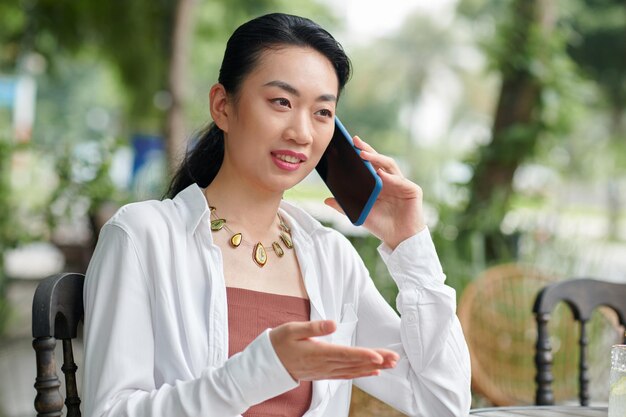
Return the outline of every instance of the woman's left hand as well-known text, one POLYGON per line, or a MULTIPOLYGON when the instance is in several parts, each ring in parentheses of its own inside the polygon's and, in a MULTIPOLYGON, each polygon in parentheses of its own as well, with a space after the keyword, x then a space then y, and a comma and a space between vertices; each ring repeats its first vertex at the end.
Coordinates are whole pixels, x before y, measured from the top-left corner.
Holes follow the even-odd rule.
MULTIPOLYGON (((422 191, 419 186, 403 176, 396 162, 390 157, 378 153, 369 145, 356 135, 353 139, 356 147, 361 149, 361 157, 371 163, 382 180, 383 187, 363 226, 393 249, 404 240, 416 234, 425 228, 422 201, 422 191)), ((328 198, 324 202, 342 213, 342 211, 334 198, 328 198)))

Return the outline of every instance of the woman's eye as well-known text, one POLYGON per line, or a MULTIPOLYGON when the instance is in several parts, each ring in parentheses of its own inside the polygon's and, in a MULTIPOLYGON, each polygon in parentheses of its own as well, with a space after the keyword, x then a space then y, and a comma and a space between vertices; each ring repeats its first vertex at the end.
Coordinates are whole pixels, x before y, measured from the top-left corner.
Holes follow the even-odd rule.
POLYGON ((291 105, 288 99, 284 98, 279 98, 271 100, 271 102, 280 105, 278 106, 289 107, 290 109, 291 105))
POLYGON ((325 117, 332 117, 333 115, 331 111, 327 109, 321 109, 323 110, 319 110, 317 113, 325 117))

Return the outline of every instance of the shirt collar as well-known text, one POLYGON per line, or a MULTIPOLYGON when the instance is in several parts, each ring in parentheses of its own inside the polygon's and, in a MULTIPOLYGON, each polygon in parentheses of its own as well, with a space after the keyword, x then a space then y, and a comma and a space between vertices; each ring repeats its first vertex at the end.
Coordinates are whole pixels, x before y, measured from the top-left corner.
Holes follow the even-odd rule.
POLYGON ((301 208, 290 202, 282 200, 280 204, 281 214, 291 221, 290 223, 296 223, 303 235, 312 235, 317 232, 327 230, 321 223, 301 208))
MULTIPOLYGON (((188 232, 193 234, 206 216, 210 216, 210 213, 207 201, 201 188, 195 182, 178 193, 173 199, 173 201, 182 216, 188 232)), ((292 203, 282 200, 280 204, 281 214, 284 215, 288 223, 295 226, 294 231, 299 234, 301 238, 309 241, 311 235, 317 232, 327 230, 321 223, 301 208, 292 203)))
POLYGON ((173 199, 174 204, 177 207, 186 227, 187 233, 194 234, 204 218, 210 215, 208 204, 201 188, 195 183, 194 183, 178 193, 173 199))
MULTIPOLYGON (((320 293, 319 286, 314 284, 318 279, 314 266, 309 255, 313 249, 314 241, 314 235, 318 233, 327 233, 331 231, 301 208, 283 199, 280 204, 281 214, 290 227, 293 240, 299 254, 298 258, 311 304, 316 313, 315 317, 325 319, 326 315, 320 293)), ((174 197, 173 201, 186 227, 187 233, 194 235, 200 224, 206 222, 207 226, 206 230, 209 230, 208 225, 210 221, 210 213, 207 201, 201 188, 195 183, 180 192, 174 197)), ((212 239, 212 234, 208 233, 209 239, 212 239)))

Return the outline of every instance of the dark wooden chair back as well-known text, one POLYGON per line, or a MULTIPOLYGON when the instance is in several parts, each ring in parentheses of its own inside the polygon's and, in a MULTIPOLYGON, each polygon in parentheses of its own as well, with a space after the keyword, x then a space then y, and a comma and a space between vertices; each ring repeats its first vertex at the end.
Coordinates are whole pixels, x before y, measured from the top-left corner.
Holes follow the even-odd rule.
POLYGON ((78 395, 76 380, 76 373, 77 367, 73 359, 72 340, 77 337, 78 324, 82 321, 84 312, 83 303, 83 293, 84 275, 75 273, 62 273, 47 278, 38 285, 34 296, 32 310, 32 323, 33 347, 36 353, 37 377, 34 385, 37 392, 34 404, 39 417, 53 417, 62 416, 63 400, 59 388, 61 384, 56 372, 57 366, 54 353, 57 339, 62 340, 63 354, 63 364, 61 369, 65 375, 65 383, 66 395, 65 403, 68 417, 80 417, 80 399, 78 395))
MULTIPOLYGON (((589 374, 587 356, 588 339, 586 326, 594 309, 599 306, 607 306, 614 310, 617 314, 619 322, 622 326, 626 326, 626 284, 613 283, 589 279, 572 279, 548 285, 540 291, 536 298, 533 310, 536 318, 538 335, 536 345, 535 362, 537 373, 535 378, 537 386, 535 400, 538 405, 554 405, 554 397, 551 384, 553 380, 552 369, 552 363, 553 359, 548 331, 548 322, 551 313, 559 302, 564 301, 571 309, 575 320, 580 322, 580 335, 579 342, 580 348, 579 369, 579 397, 581 405, 588 406, 590 398, 589 391, 589 374)), ((626 335, 622 336, 626 344, 626 335)))

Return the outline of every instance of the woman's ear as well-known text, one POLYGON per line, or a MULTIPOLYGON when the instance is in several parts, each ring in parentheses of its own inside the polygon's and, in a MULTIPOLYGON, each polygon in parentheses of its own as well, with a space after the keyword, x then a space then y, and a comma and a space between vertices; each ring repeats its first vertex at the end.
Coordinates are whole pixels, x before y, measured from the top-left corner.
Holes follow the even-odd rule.
POLYGON ((223 85, 219 83, 212 85, 209 95, 210 103, 210 111, 212 118, 215 123, 222 131, 226 133, 228 132, 229 113, 229 97, 223 85))

